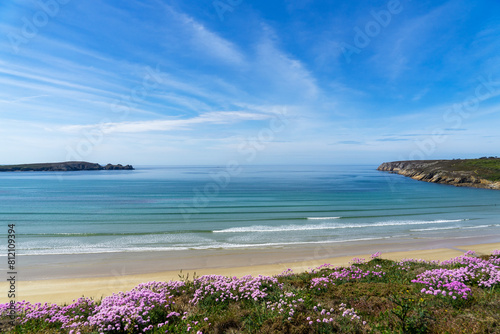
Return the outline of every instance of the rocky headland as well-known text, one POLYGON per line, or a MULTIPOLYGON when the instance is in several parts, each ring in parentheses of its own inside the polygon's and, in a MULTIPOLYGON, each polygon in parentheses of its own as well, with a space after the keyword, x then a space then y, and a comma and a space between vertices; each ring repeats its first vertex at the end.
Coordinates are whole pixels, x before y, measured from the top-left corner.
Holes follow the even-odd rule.
POLYGON ((134 170, 133 166, 129 165, 124 166, 120 164, 112 165, 114 164, 109 164, 102 166, 96 163, 92 163, 80 161, 68 161, 70 162, 50 163, 22 164, 16 165, 0 165, 0 172, 12 172, 35 171, 79 171, 102 170, 134 170))
POLYGON ((382 163, 377 170, 400 174, 421 181, 467 187, 471 187, 493 189, 500 189, 500 158, 494 157, 485 158, 473 159, 441 160, 417 160, 388 162, 382 163))

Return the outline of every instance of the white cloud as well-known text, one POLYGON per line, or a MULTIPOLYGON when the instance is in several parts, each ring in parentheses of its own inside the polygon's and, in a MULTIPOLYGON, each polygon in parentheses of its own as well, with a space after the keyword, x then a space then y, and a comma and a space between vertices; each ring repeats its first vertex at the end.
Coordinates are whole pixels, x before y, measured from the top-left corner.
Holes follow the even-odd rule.
POLYGON ((36 99, 43 97, 47 97, 50 95, 36 95, 34 96, 25 96, 13 99, 8 100, 4 100, 0 99, 0 103, 8 103, 6 104, 16 103, 29 100, 36 99))
POLYGON ((183 14, 183 23, 191 29, 193 41, 195 48, 201 48, 207 53, 217 58, 236 65, 244 65, 244 57, 237 49, 235 45, 225 39, 210 31, 206 27, 183 14))
POLYGON ((73 82, 55 79, 51 78, 48 76, 44 76, 28 74, 34 72, 29 69, 24 68, 25 71, 18 71, 0 68, 0 74, 6 74, 10 76, 18 77, 18 85, 22 86, 27 82, 39 82, 44 83, 44 87, 48 84, 54 86, 63 87, 69 89, 88 92, 92 92, 96 94, 104 95, 108 95, 112 94, 110 91, 98 89, 94 88, 94 87, 77 84, 73 82))
POLYGON ((158 120, 135 122, 129 122, 105 123, 89 125, 72 125, 60 127, 60 130, 67 132, 75 132, 83 130, 92 130, 97 129, 105 133, 131 133, 157 131, 188 130, 194 125, 201 124, 229 124, 244 121, 250 121, 265 120, 271 118, 271 115, 238 111, 231 111, 227 112, 213 112, 205 113, 195 117, 187 119, 162 120, 158 120))
POLYGON ((427 87, 419 91, 413 96, 411 100, 415 102, 420 100, 428 93, 430 89, 427 87))
POLYGON ((276 84, 275 89, 279 91, 281 87, 289 91, 292 89, 293 94, 300 94, 293 97, 297 98, 308 99, 316 98, 319 92, 316 81, 310 72, 306 69, 304 64, 298 60, 286 54, 278 49, 272 40, 267 39, 258 45, 257 50, 257 67, 265 77, 276 84))
POLYGON ((163 7, 168 14, 172 24, 178 23, 176 29, 179 36, 186 36, 191 44, 191 48, 201 51, 199 52, 204 56, 209 56, 220 61, 230 64, 241 66, 245 64, 245 58, 236 45, 211 31, 204 25, 185 13, 181 13, 177 11, 170 6, 160 2, 157 3, 163 7), (182 33, 178 31, 182 29, 182 33))

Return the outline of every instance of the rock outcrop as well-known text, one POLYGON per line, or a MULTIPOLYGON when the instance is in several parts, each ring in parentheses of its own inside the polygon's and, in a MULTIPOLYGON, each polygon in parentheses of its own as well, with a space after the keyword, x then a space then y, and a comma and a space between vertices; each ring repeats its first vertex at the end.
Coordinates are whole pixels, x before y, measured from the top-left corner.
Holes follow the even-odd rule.
POLYGON ((499 177, 500 171, 500 158, 480 158, 482 159, 436 160, 419 160, 405 161, 385 162, 380 165, 377 170, 400 174, 417 180, 435 183, 447 184, 457 186, 471 187, 493 189, 500 189, 500 181, 499 177))
POLYGON ((109 164, 102 166, 96 163, 92 163, 80 161, 68 161, 70 162, 50 163, 24 164, 18 165, 0 165, 0 172, 17 171, 75 171, 98 170, 134 170, 133 166, 129 165, 124 166, 120 164, 115 165, 109 164))

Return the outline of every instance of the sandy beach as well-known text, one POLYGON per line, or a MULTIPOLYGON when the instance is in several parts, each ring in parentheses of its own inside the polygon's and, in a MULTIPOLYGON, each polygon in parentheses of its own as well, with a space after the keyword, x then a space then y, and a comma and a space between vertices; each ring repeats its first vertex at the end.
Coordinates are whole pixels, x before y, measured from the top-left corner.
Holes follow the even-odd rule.
MULTIPOLYGON (((179 280, 179 275, 187 276, 214 274, 227 276, 262 275, 276 275, 290 268, 296 273, 327 263, 334 265, 346 265, 355 257, 369 259, 370 255, 378 251, 382 253, 382 258, 394 260, 409 258, 415 258, 429 260, 446 260, 460 255, 469 250, 473 250, 480 254, 489 254, 496 249, 500 249, 499 236, 485 236, 480 238, 457 238, 449 240, 431 240, 405 239, 366 243, 362 241, 348 243, 305 245, 301 247, 288 248, 215 250, 197 250, 173 252, 109 253, 107 254, 23 256, 19 257, 16 287, 16 300, 27 300, 31 302, 68 303, 82 296, 98 299, 120 291, 128 291, 141 282, 179 280)), ((8 282, 1 282, 0 287, 1 291, 8 291, 8 282)), ((1 304, 9 301, 6 292, 0 299, 1 304)))

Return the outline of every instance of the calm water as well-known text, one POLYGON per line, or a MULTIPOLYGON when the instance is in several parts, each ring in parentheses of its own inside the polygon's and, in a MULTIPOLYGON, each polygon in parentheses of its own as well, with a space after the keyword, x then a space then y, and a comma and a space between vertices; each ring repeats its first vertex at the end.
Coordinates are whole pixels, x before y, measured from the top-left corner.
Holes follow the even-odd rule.
POLYGON ((434 238, 491 235, 500 235, 500 191, 462 188, 419 182, 401 176, 375 171, 376 166, 251 166, 233 170, 222 167, 139 167, 134 171, 112 171, 0 173, 0 220, 4 226, 0 232, 2 239, 6 236, 8 223, 16 223, 18 254, 57 254, 188 249, 266 247, 308 243, 338 242, 392 238, 434 238))

